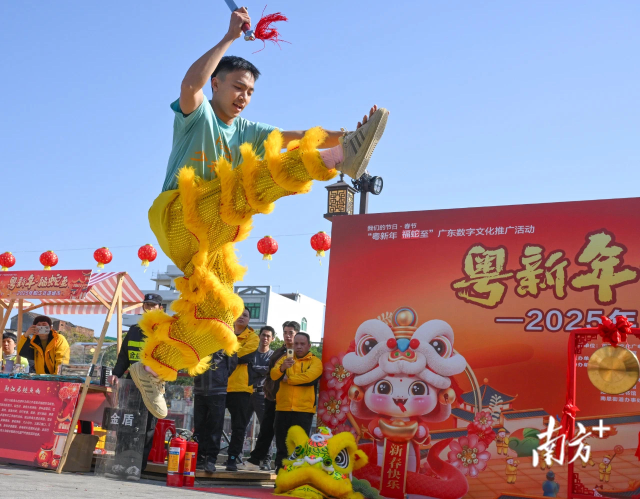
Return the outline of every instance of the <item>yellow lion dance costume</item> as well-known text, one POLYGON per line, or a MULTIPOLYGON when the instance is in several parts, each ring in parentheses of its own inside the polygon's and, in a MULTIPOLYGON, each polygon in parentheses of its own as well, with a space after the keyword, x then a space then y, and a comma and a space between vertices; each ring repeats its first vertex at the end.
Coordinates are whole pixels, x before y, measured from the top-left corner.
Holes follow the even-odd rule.
POLYGON ((144 313, 139 325, 147 336, 140 359, 165 381, 176 380, 178 370, 186 369, 191 376, 203 373, 208 367, 211 354, 222 349, 231 355, 238 346, 233 324, 243 311, 243 301, 233 291, 234 282, 242 279, 246 269, 238 264, 233 244, 249 236, 252 216, 257 213, 268 214, 273 210, 275 201, 281 197, 309 192, 313 180, 327 181, 335 177, 338 171, 326 169, 317 148, 326 139, 326 133, 320 128, 307 130, 302 140, 289 143, 287 152, 281 153, 283 141, 280 131, 274 130, 265 142, 265 160, 258 159, 248 143, 240 147, 243 163, 234 170, 224 158, 219 158, 215 168, 216 178, 207 182, 195 175, 193 168, 183 167, 178 174, 178 189, 164 192, 158 196, 149 212, 150 225, 164 253, 185 273, 174 281, 181 297, 171 305, 176 315, 170 316, 161 310, 144 313))
POLYGON ((284 467, 279 471, 275 485, 275 494, 306 499, 323 499, 331 497, 341 499, 364 499, 363 493, 354 492, 352 484, 352 472, 361 468, 367 464, 368 460, 367 456, 362 450, 358 450, 354 436, 349 432, 343 432, 333 436, 327 428, 318 428, 319 433, 308 437, 300 426, 292 426, 288 432, 286 441, 289 458, 283 460, 284 467))

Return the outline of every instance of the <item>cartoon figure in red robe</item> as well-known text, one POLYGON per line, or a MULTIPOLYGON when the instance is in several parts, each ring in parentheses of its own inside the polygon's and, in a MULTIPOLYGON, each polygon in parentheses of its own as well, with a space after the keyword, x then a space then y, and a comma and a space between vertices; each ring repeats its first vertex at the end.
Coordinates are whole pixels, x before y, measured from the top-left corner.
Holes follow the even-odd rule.
POLYGON ((426 474, 420 473, 420 446, 430 443, 429 423, 445 421, 450 415, 455 396, 450 377, 463 372, 467 364, 465 359, 453 350, 454 334, 449 324, 440 320, 431 320, 419 326, 416 311, 403 306, 393 314, 386 314, 377 319, 365 321, 357 330, 354 344, 343 360, 344 367, 355 375, 349 393, 351 399, 350 412, 355 419, 365 424, 375 444, 359 447, 369 453, 369 464, 358 474, 378 486, 383 458, 382 451, 385 439, 411 441, 406 492, 413 497, 460 498, 468 489, 467 481, 459 470, 440 459, 438 454, 449 444, 447 440, 437 443, 430 449, 426 474))

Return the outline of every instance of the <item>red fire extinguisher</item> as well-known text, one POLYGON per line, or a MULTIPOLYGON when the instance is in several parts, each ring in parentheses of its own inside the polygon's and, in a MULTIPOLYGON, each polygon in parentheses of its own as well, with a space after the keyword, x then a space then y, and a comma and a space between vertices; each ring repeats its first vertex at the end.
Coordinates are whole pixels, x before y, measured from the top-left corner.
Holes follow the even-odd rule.
POLYGON ((185 456, 187 441, 179 437, 175 437, 170 441, 167 468, 167 478, 166 485, 173 487, 183 487, 183 476, 185 456))
POLYGON ((183 477, 184 475, 183 487, 194 487, 195 480, 197 459, 198 447, 198 443, 194 441, 189 441, 186 445, 186 449, 184 463, 184 470, 183 477))

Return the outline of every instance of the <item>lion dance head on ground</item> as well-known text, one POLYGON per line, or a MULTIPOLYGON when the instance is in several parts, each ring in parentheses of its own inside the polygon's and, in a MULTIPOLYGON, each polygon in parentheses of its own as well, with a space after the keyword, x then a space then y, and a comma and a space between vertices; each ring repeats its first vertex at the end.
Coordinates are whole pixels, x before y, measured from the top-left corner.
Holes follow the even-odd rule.
POLYGON ((353 471, 362 468, 368 461, 366 454, 358 449, 354 436, 349 432, 343 432, 334 436, 328 428, 318 428, 318 433, 309 437, 300 426, 293 426, 288 432, 286 441, 289 458, 283 460, 283 467, 277 475, 275 494, 308 499, 322 499, 332 497, 340 499, 364 499, 362 494, 353 491, 351 480, 353 471))

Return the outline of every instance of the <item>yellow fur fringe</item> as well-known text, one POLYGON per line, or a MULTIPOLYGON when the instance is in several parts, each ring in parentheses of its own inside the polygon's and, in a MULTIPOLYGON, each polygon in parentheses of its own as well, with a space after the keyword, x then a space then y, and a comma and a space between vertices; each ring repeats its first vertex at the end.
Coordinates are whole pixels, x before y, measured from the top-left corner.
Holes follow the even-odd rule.
POLYGON ((251 144, 245 143, 240 146, 240 152, 243 159, 241 171, 242 171, 242 180, 247 200, 250 206, 258 213, 267 214, 271 213, 275 207, 274 203, 265 202, 261 200, 258 194, 256 186, 260 172, 258 164, 260 162, 252 148, 251 144))
MULTIPOLYGON (((280 187, 289 191, 297 193, 308 193, 311 189, 312 181, 301 181, 293 178, 284 170, 281 152, 283 142, 283 138, 280 131, 277 129, 271 132, 264 143, 265 149, 265 159, 273 179, 280 187)), ((294 148, 300 141, 292 141, 288 146, 295 142, 294 148)))
POLYGON ((320 127, 316 127, 308 130, 300 141, 299 148, 302 161, 309 175, 315 180, 326 181, 335 177, 338 173, 336 169, 328 170, 324 164, 317 149, 326 139, 327 133, 320 127))

